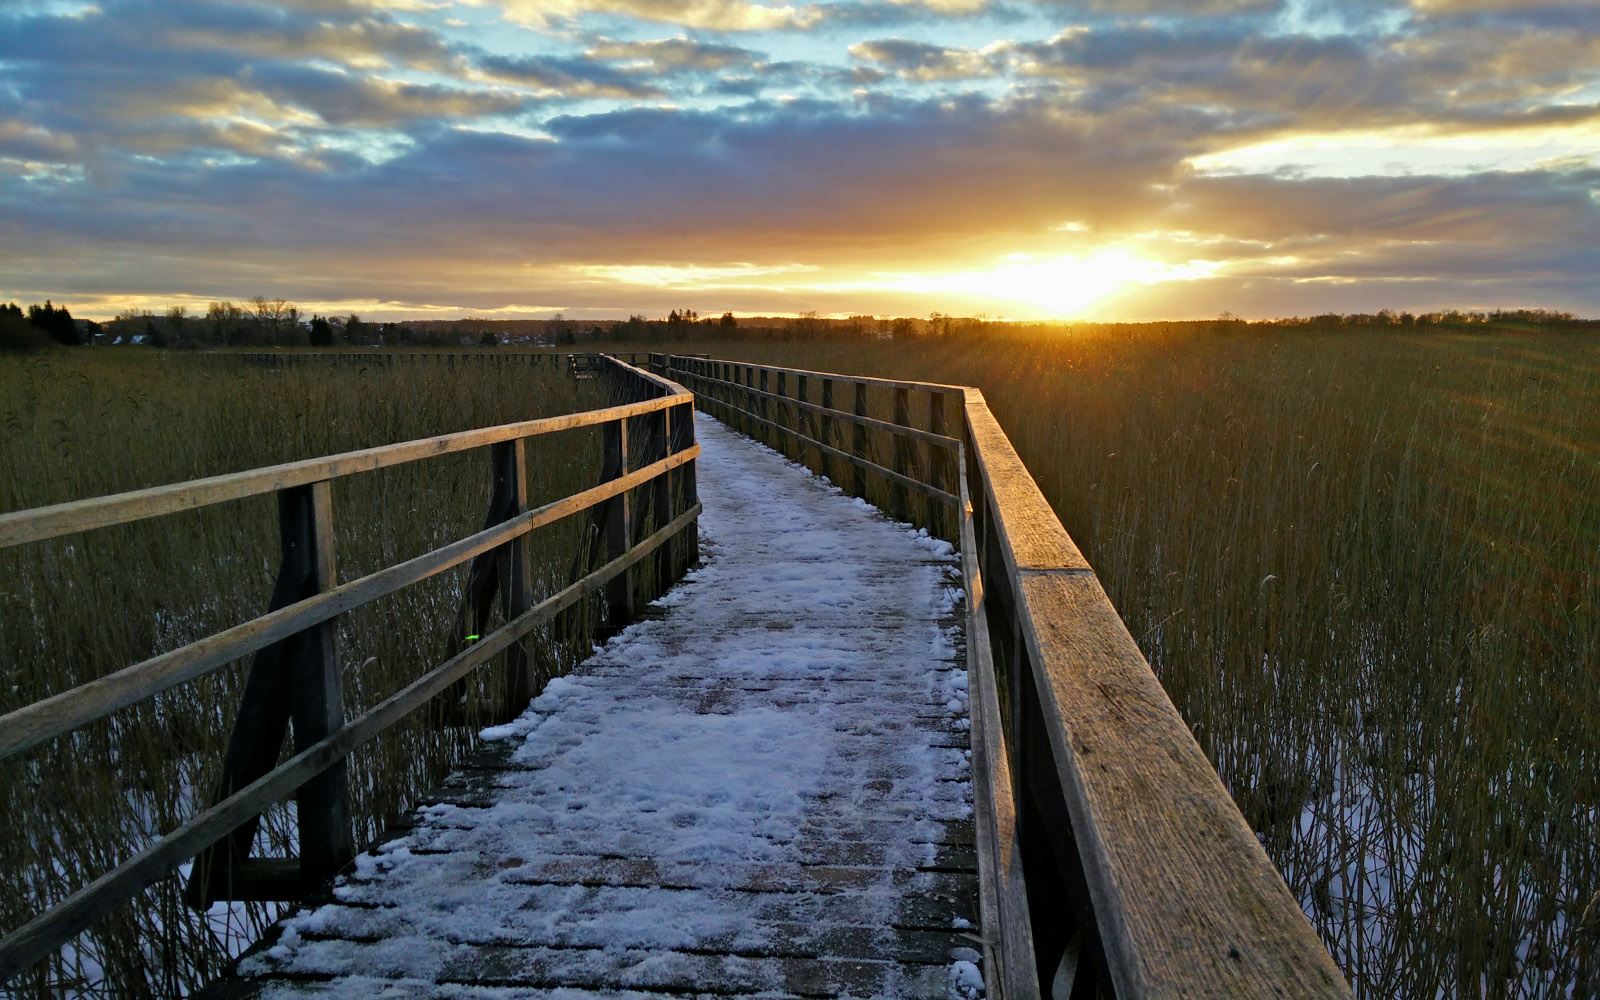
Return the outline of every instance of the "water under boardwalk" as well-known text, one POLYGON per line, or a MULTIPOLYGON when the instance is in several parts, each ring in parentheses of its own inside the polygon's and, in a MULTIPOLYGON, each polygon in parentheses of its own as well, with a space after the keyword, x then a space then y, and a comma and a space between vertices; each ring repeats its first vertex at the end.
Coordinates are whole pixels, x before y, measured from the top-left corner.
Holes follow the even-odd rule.
POLYGON ((334 902, 297 911, 274 946, 241 964, 246 994, 508 996, 541 996, 557 988, 670 994, 929 997, 970 995, 978 986, 977 899, 967 741, 966 673, 957 653, 959 585, 948 545, 919 535, 699 414, 702 565, 661 601, 666 611, 629 627, 569 677, 559 680, 413 816, 415 826, 367 857, 334 890, 334 902))

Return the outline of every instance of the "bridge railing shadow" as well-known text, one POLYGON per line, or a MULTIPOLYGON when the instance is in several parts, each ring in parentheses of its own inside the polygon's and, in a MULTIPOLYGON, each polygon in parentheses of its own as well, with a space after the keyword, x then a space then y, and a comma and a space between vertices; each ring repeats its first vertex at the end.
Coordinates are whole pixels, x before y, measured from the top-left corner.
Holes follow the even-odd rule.
POLYGON ((990 998, 1350 997, 1351 991, 1128 632, 1091 570, 976 388, 872 378, 658 353, 650 356, 651 368, 690 387, 702 410, 825 476, 845 490, 958 545, 965 588, 974 798, 986 984, 990 998))
POLYGON ((247 657, 253 657, 233 725, 219 788, 209 806, 0 939, 0 987, 22 975, 100 920, 194 859, 184 896, 198 909, 218 900, 295 900, 352 860, 354 852, 346 762, 351 753, 421 709, 443 724, 458 716, 464 680, 493 662, 502 667, 503 685, 489 720, 517 715, 549 675, 539 663, 541 633, 616 629, 633 618, 638 603, 662 594, 698 557, 693 394, 681 385, 614 358, 586 359, 620 403, 598 409, 483 428, 120 494, 0 515, 0 549, 267 494, 276 495, 282 556, 267 613, 0 715, 0 760, 16 755, 247 657), (481 448, 490 453, 491 499, 482 531, 341 584, 335 571, 333 481, 340 478, 481 448), (442 661, 366 711, 347 719, 335 638, 341 616, 457 566, 470 563, 465 599, 442 661), (537 506, 529 506, 527 444, 531 439, 586 429, 604 453, 597 485, 537 506), (536 602, 531 577, 531 532, 567 518, 587 518, 565 588, 536 602), (292 796, 297 805, 299 856, 283 860, 250 857, 262 811, 292 796), (288 760, 277 760, 292 721, 293 745, 288 760), (593 596, 604 605, 597 622, 587 606, 593 596), (488 628, 497 604, 502 625, 488 628))

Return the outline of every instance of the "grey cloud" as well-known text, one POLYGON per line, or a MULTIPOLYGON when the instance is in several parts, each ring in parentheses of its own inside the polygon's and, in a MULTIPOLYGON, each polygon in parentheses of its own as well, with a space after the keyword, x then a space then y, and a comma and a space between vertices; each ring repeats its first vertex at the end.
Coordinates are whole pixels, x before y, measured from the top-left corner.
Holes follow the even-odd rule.
POLYGON ((1039 5, 1069 13, 1109 14, 1124 17, 1161 15, 1190 17, 1270 13, 1280 7, 1280 0, 1036 0, 1039 5))
POLYGON ((1545 237, 1570 245, 1586 242, 1600 247, 1600 204, 1590 193, 1600 187, 1600 171, 1583 170, 1477 174, 1461 178, 1391 177, 1292 179, 1259 177, 1196 178, 1184 184, 1184 198, 1167 209, 1161 219, 1172 228, 1216 233, 1278 245, 1290 240, 1320 238, 1359 243, 1457 244, 1491 248, 1545 237))
POLYGON ((0 53, 31 61, 81 64, 86 52, 121 65, 171 65, 172 53, 203 59, 207 66, 223 66, 222 58, 250 57, 298 60, 321 58, 348 64, 369 64, 374 60, 414 67, 443 68, 457 59, 451 46, 428 30, 398 22, 383 12, 356 5, 338 8, 347 16, 329 20, 251 4, 223 4, 208 0, 109 0, 92 13, 77 17, 37 16, 14 22, 0 34, 0 53))
POLYGON ((247 79, 265 93, 313 112, 327 124, 345 127, 382 128, 398 126, 420 119, 459 119, 514 112, 528 106, 528 98, 522 94, 395 82, 374 77, 355 77, 313 68, 279 66, 252 72, 247 79))
POLYGON ((570 58, 484 56, 477 61, 478 70, 492 79, 548 90, 565 96, 639 98, 661 95, 660 89, 594 60, 570 58))
POLYGON ((986 54, 969 49, 949 48, 901 38, 863 41, 850 47, 850 54, 858 60, 877 63, 908 79, 923 81, 964 79, 994 75, 998 70, 999 61, 986 54))
POLYGON ((614 62, 645 63, 654 73, 682 70, 706 71, 748 66, 763 60, 762 54, 738 46, 701 42, 681 36, 670 38, 640 41, 617 41, 599 38, 584 54, 591 59, 614 62))
MULTIPOLYGON (((308 0, 286 5, 104 0, 107 15, 77 19, 0 17, 0 159, 89 164, 94 186, 72 181, 68 172, 0 170, 0 240, 39 252, 0 262, 0 282, 13 288, 112 280, 242 294, 239 276, 284 272, 283 295, 448 296, 452 287, 485 306, 555 289, 494 286, 477 272, 574 261, 791 261, 798 254, 879 270, 894 261, 1030 239, 1071 218, 1109 242, 1153 230, 1193 233, 1192 251, 1229 264, 1216 282, 1179 286, 1198 303, 1248 293, 1267 303, 1324 302, 1347 279, 1366 289, 1404 281, 1438 294, 1535 287, 1564 307, 1600 248, 1599 178, 1581 168, 1453 178, 1196 177, 1184 158, 1263 137, 1322 129, 1421 124, 1444 130, 1595 121, 1600 107, 1556 103, 1596 77, 1600 26, 1576 24, 1578 8, 1420 16, 1393 36, 1285 34, 1276 14, 1254 3, 1053 4, 1050 11, 1082 26, 1050 38, 965 47, 894 37, 852 39, 844 24, 935 22, 929 5, 853 4, 822 22, 824 62, 778 62, 710 34, 621 41, 586 32, 639 30, 603 15, 665 17, 686 0, 611 0, 576 33, 589 47, 558 58, 491 54, 406 25, 378 5, 308 0), (456 78, 450 85, 390 81, 363 68, 375 61, 436 68, 456 78), (485 133, 482 117, 537 112, 548 139, 485 133), (685 109, 631 108, 576 115, 566 99, 678 100, 685 109), (372 129, 397 144, 369 160, 352 153, 372 129), (343 63, 338 73, 309 58, 343 63)), ((998 5, 948 16, 990 29, 1017 9, 998 5)), ((718 0, 714 18, 762 18, 735 0, 718 0)), ((1246 312, 1237 297, 1216 307, 1246 312)))

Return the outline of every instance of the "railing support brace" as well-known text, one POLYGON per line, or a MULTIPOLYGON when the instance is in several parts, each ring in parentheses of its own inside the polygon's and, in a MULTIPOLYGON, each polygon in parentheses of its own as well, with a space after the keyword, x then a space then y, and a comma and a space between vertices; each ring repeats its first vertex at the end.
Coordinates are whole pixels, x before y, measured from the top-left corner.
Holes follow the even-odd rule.
MULTIPOLYGON (((334 618, 260 650, 252 660, 224 760, 220 786, 213 801, 221 801, 274 768, 291 719, 296 753, 343 726, 341 676, 337 660, 334 618)), ((270 871, 248 863, 261 818, 259 814, 198 855, 185 891, 187 901, 199 910, 222 898, 294 898, 304 887, 339 870, 354 857, 345 762, 341 761, 300 787, 296 795, 301 855, 297 874, 286 873, 280 863, 270 871)), ((336 585, 330 484, 326 480, 278 492, 281 553, 280 569, 268 608, 276 611, 336 585)))

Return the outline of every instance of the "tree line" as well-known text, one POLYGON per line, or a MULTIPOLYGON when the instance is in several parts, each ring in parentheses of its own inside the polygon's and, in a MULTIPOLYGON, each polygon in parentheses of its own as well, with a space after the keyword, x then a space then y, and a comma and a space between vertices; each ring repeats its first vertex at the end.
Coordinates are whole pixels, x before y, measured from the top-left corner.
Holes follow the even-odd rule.
POLYGON ((68 346, 76 346, 83 342, 77 323, 65 306, 56 306, 48 299, 43 305, 33 304, 25 311, 16 303, 10 302, 0 306, 0 350, 15 351, 32 351, 46 346, 52 342, 68 346))
MULTIPOLYGON (((297 304, 258 295, 239 304, 227 299, 210 303, 204 314, 190 314, 184 306, 172 306, 163 315, 143 310, 128 310, 103 324, 73 318, 67 308, 48 301, 23 308, 13 302, 0 306, 0 351, 32 351, 52 345, 113 344, 182 349, 210 347, 547 346, 602 345, 608 341, 650 345, 693 340, 821 340, 1022 337, 1139 327, 1152 325, 1073 322, 1018 322, 932 312, 927 318, 870 316, 822 317, 812 311, 789 317, 702 316, 694 309, 674 309, 659 319, 636 314, 625 320, 577 321, 558 314, 543 320, 460 319, 365 322, 356 313, 345 316, 304 315, 297 304)), ((1565 312, 1537 309, 1524 310, 1351 313, 1247 321, 1225 312, 1215 320, 1171 321, 1154 326, 1221 333, 1271 329, 1383 328, 1448 330, 1471 326, 1593 330, 1597 324, 1565 312)))

